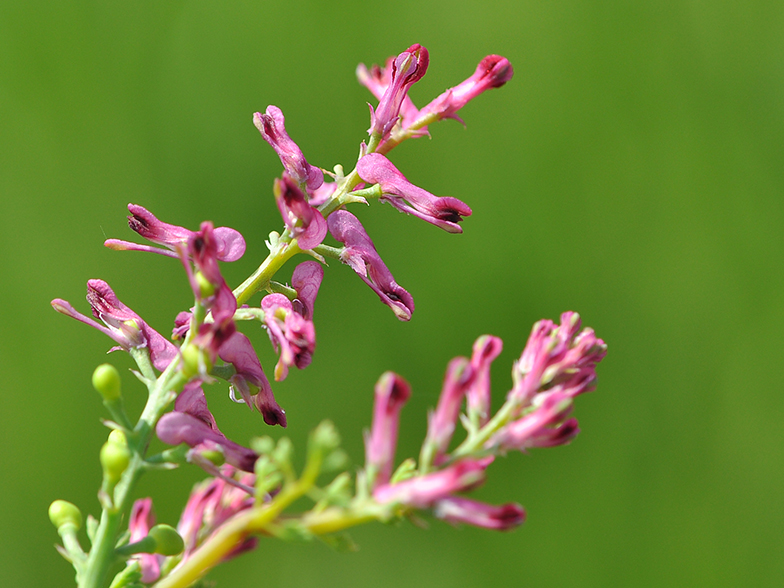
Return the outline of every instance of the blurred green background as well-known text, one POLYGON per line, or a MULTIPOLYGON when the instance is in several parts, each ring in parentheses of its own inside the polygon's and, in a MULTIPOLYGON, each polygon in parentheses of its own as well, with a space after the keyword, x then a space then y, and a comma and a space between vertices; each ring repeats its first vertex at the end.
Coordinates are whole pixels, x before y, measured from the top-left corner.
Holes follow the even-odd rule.
MULTIPOLYGON (((191 300, 181 269, 172 259, 103 249, 104 238, 133 238, 125 223, 126 203, 141 203, 166 221, 194 228, 204 219, 241 230, 249 245, 244 259, 223 269, 234 286, 253 270, 263 254, 265 234, 282 226, 270 190, 281 164, 251 123, 251 114, 274 103, 284 110, 288 131, 316 166, 352 165, 368 125, 367 92, 354 81, 356 63, 378 63, 418 41, 430 50, 431 69, 410 94, 418 106, 469 75, 486 53, 507 55, 517 72, 509 85, 475 100, 461 112, 468 128, 449 120, 432 127, 432 140, 409 141, 390 156, 410 180, 439 195, 453 195, 471 204, 464 235, 450 235, 386 206, 354 207, 398 281, 416 297, 414 320, 400 324, 348 267, 331 264, 315 307, 319 342, 313 365, 274 387, 297 447, 321 418, 334 419, 356 464, 363 462, 362 431, 370 422, 373 383, 385 369, 397 370, 412 383, 414 396, 404 412, 398 457, 414 454, 424 434, 426 409, 435 404, 445 364, 485 332, 503 337, 506 349, 492 370, 497 401, 508 390, 510 364, 519 355, 533 322, 573 308, 610 344, 596 393, 578 398, 576 413, 583 432, 571 446, 512 455, 493 466, 478 497, 493 502, 520 501, 530 512, 525 526, 508 535, 434 522, 425 530, 406 524, 360 528, 353 533, 361 551, 339 554, 322 545, 269 542, 211 574, 220 586, 427 587, 522 586, 780 586, 784 581, 784 401, 780 374, 784 344, 784 202, 784 4, 777 2, 470 1, 454 2, 158 2, 5 2, 0 5, 0 172, 2 300, 2 506, 0 510, 0 586, 72 586, 73 572, 52 548, 58 538, 45 513, 52 499, 65 498, 96 515, 103 408, 88 379, 111 343, 100 334, 51 311, 51 298, 66 298, 83 311, 86 279, 105 278, 123 300, 163 333, 191 300)), ((146 476, 138 493, 153 496, 160 521, 174 523, 198 470, 146 476)), ((212 386, 207 395, 223 431, 240 441, 269 431, 257 415, 227 401, 224 386, 212 386)), ((124 390, 133 411, 142 407, 142 390, 128 373, 124 390)), ((264 365, 275 363, 264 333, 252 331, 264 365)), ((125 354, 109 357, 121 369, 132 365, 125 354)))

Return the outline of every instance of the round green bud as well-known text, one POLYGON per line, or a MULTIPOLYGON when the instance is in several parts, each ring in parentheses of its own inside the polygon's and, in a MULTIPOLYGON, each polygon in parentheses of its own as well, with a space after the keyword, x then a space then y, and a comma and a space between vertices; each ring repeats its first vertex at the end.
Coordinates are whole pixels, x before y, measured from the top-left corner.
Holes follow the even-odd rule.
POLYGON ((110 433, 108 437, 108 442, 120 446, 127 447, 127 439, 124 432, 118 429, 113 429, 110 433))
POLYGON ((184 542, 182 538, 174 528, 165 524, 159 524, 152 527, 147 535, 156 540, 156 546, 155 553, 167 556, 179 555, 184 550, 184 542))
POLYGON ((130 463, 131 453, 126 445, 117 443, 110 440, 101 447, 99 458, 104 472, 104 476, 112 483, 116 483, 130 463))
POLYGON ((314 446, 320 448, 324 453, 328 453, 338 448, 340 444, 340 436, 332 422, 328 420, 323 420, 312 433, 311 440, 314 446))
POLYGON ((271 437, 267 436, 257 437, 251 439, 250 446, 257 454, 262 455, 267 455, 273 452, 275 447, 275 441, 271 437))
POLYGON ((200 292, 201 299, 212 297, 215 293, 216 289, 215 285, 210 282, 203 274, 201 271, 197 271, 194 276, 200 292))
POLYGON ((54 526, 58 529, 65 525, 70 524, 74 526, 75 530, 80 530, 82 523, 82 515, 79 509, 73 504, 64 500, 55 500, 50 506, 48 511, 49 517, 54 526))
POLYGON ((97 392, 102 396, 105 401, 117 401, 121 396, 121 381, 120 376, 117 370, 113 365, 106 363, 98 366, 95 370, 92 376, 92 383, 97 392))

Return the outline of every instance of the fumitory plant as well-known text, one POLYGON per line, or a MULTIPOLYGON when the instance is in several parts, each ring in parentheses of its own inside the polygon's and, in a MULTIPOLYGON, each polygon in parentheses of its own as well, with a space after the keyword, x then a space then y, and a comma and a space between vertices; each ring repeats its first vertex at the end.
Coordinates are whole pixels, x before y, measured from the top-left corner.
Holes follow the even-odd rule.
POLYGON ((84 521, 78 507, 61 499, 53 502, 48 513, 63 542, 58 551, 74 566, 78 587, 87 588, 154 585, 159 588, 191 587, 218 563, 254 549, 259 540, 321 537, 333 543, 341 540, 340 531, 365 522, 394 520, 424 512, 442 520, 508 531, 524 522, 525 512, 519 504, 489 505, 466 497, 484 479, 493 460, 507 452, 569 443, 580 430, 571 414, 575 396, 594 388, 596 367, 607 348, 571 311, 561 315, 559 325, 546 319, 535 324, 521 357, 512 365, 512 386, 498 412, 491 411, 490 365, 503 349, 501 339, 487 335, 478 338, 469 357, 454 358, 447 367, 440 398, 430 415, 420 454, 398 462, 395 457, 400 411, 412 392, 403 377, 387 371, 377 382, 372 423, 365 439, 365 465, 351 470, 335 427, 325 420, 310 434, 304 469, 295 471, 289 439, 255 438, 246 446, 224 436, 208 407, 204 386, 225 380, 231 399, 257 409, 266 424, 287 427, 286 413, 274 395, 268 372, 276 382, 286 378, 291 368, 304 369, 311 363, 316 346, 315 303, 328 257, 350 266, 399 320, 409 321, 414 311, 414 298, 395 280, 357 216, 348 210, 349 205, 378 200, 453 234, 462 232, 461 222, 472 213, 470 206, 454 197, 437 196, 409 182, 386 155, 402 141, 427 135, 430 124, 456 116, 464 105, 487 90, 505 85, 514 72, 508 60, 495 54, 484 58, 470 77, 418 109, 407 95, 410 87, 425 75, 430 59, 424 46, 413 45, 381 66, 358 66, 357 76, 379 102, 370 108, 369 138, 360 144, 358 161, 351 172, 336 164, 331 172, 310 164, 286 130, 283 112, 274 105, 252 116, 255 126, 279 157, 284 169, 272 189, 285 226, 268 237, 269 254, 243 283, 232 289, 222 275, 219 262, 237 262, 246 250, 240 232, 205 221, 196 231, 164 222, 138 204, 129 204, 129 227, 148 244, 109 238, 104 245, 115 250, 152 252, 170 257, 180 264, 194 297, 193 306, 175 316, 171 340, 152 328, 100 279, 86 282, 91 318, 60 298, 52 301, 53 308, 102 332, 136 361, 134 375, 149 391, 143 413, 134 419, 124 409, 121 376, 110 363, 97 367, 91 380, 110 416, 108 437, 99 454, 103 475, 98 495, 101 515, 84 521), (149 469, 169 469, 186 464, 199 466, 210 476, 194 487, 175 526, 156 523, 152 500, 134 495, 137 480, 149 469), (237 329, 237 321, 259 322, 279 357, 274 369, 263 369, 250 338, 237 329), (299 255, 311 258, 295 266, 289 285, 274 279, 287 260, 299 255), (153 435, 172 448, 151 456, 148 450, 153 435), (304 496, 311 500, 310 509, 294 512, 290 505, 304 496), (466 434, 454 442, 458 422, 466 434), (84 523, 87 542, 79 533, 84 523))

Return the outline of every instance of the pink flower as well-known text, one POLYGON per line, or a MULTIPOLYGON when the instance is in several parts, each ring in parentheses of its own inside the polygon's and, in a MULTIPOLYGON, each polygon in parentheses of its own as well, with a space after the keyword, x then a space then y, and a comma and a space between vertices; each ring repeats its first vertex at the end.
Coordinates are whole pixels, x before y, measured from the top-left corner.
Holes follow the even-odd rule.
POLYGON ((357 172, 364 181, 373 184, 379 184, 382 191, 381 201, 386 201, 399 210, 422 219, 452 233, 461 233, 462 229, 458 224, 466 216, 470 216, 472 212, 469 206, 454 197, 438 197, 410 183, 385 156, 377 153, 371 153, 361 158, 357 165, 357 172))
POLYGON ((470 365, 474 373, 472 381, 466 393, 469 414, 475 414, 478 418, 478 424, 482 427, 489 419, 491 394, 490 383, 490 367, 493 361, 502 352, 503 344, 501 338, 485 335, 478 338, 474 344, 470 365))
POLYGON ((366 469, 371 470, 371 483, 373 487, 388 483, 392 472, 397 441, 399 418, 402 407, 410 397, 410 387, 406 381, 396 374, 387 371, 381 377, 375 387, 375 398, 373 419, 370 433, 365 436, 366 456, 366 469))
POLYGON ((306 319, 293 309, 291 301, 282 294, 273 293, 266 296, 262 299, 261 308, 264 312, 264 323, 267 328, 270 338, 276 350, 280 352, 280 357, 275 369, 275 380, 280 381, 286 378, 290 366, 294 365, 300 369, 304 369, 310 364, 315 346, 315 331, 312 321, 306 319))
MULTIPOLYGON (((230 466, 222 466, 221 473, 225 478, 216 477, 206 480, 194 487, 176 528, 184 541, 185 547, 182 561, 188 560, 189 556, 227 521, 237 514, 252 507, 255 499, 240 488, 227 482, 226 478, 235 478, 235 470, 230 466)), ((255 536, 240 540, 224 561, 256 547, 258 541, 255 536)), ((252 474, 245 474, 237 481, 248 488, 253 486, 256 477, 252 474)))
POLYGON ((341 261, 352 267, 364 282, 374 290, 384 304, 390 307, 400 320, 409 320, 414 310, 414 302, 412 296, 404 289, 395 282, 393 276, 378 254, 372 241, 357 218, 347 210, 337 210, 329 216, 328 220, 330 232, 335 239, 344 244, 345 248, 341 254, 341 261))
POLYGON ((280 109, 273 105, 269 105, 264 114, 258 112, 254 114, 253 121, 264 139, 271 145, 278 155, 286 171, 300 186, 306 185, 308 191, 317 189, 323 182, 323 173, 319 168, 309 165, 297 144, 289 137, 285 129, 285 119, 280 109))
POLYGON ((437 464, 439 459, 446 451, 455 429, 455 425, 459 416, 463 399, 472 383, 474 378, 474 371, 466 357, 458 357, 451 360, 447 368, 439 401, 435 410, 430 416, 425 444, 433 450, 433 458, 437 464))
POLYGON ((294 310, 304 318, 312 320, 314 305, 323 277, 324 271, 320 263, 313 261, 306 261, 299 264, 295 269, 292 275, 291 285, 297 293, 297 297, 292 303, 294 310))
MULTIPOLYGON (((168 224, 159 220, 151 213, 140 205, 129 204, 128 208, 131 214, 128 218, 130 228, 146 239, 169 249, 170 251, 120 240, 112 239, 105 241, 105 246, 117 250, 127 250, 148 251, 174 257, 179 257, 179 251, 186 246, 188 240, 195 232, 179 226, 168 224)), ((238 231, 227 227, 219 227, 214 230, 216 245, 216 255, 219 260, 229 262, 239 260, 244 253, 246 247, 244 239, 238 231)))
POLYGON ((371 108, 371 126, 369 133, 384 136, 392 129, 397 122, 403 101, 411 85, 423 77, 426 72, 429 61, 428 50, 416 43, 397 56, 392 63, 391 72, 391 78, 375 111, 371 108))
MULTIPOLYGON (((155 516, 153 511, 151 498, 140 499, 135 501, 132 507, 129 519, 128 526, 130 534, 129 543, 135 543, 147 537, 151 528, 155 525, 155 516)), ((141 580, 145 583, 151 583, 156 581, 160 576, 160 567, 163 562, 164 556, 146 553, 143 553, 133 556, 138 559, 142 576, 141 580)))
POLYGON ((327 222, 318 210, 309 204, 304 194, 290 175, 284 173, 281 179, 275 179, 274 190, 276 202, 284 222, 302 250, 308 250, 320 244, 326 235, 327 231, 327 222))
POLYGON ((607 347, 603 341, 596 337, 592 329, 587 328, 578 333, 581 324, 579 314, 572 312, 562 314, 560 327, 549 320, 542 320, 535 324, 522 355, 513 368, 514 386, 509 395, 523 405, 530 402, 535 395, 543 390, 560 391, 572 397, 592 389, 596 378, 595 369, 597 364, 606 354, 607 347))
POLYGON ((503 86, 513 75, 513 69, 508 59, 497 55, 489 55, 479 63, 473 75, 458 85, 447 90, 419 111, 418 119, 433 116, 438 120, 445 118, 454 118, 461 120, 454 114, 471 100, 481 94, 490 89, 503 86))
POLYGON ((433 509, 434 516, 452 523, 462 523, 493 530, 505 531, 510 530, 520 525, 525 521, 526 515, 525 510, 518 504, 512 503, 496 506, 460 497, 453 496, 437 501, 433 509))
POLYGON ((565 420, 572 410, 573 406, 572 398, 564 392, 541 393, 537 398, 541 403, 523 417, 510 423, 497 432, 486 444, 486 448, 498 447, 504 450, 514 449, 524 451, 529 448, 538 447, 548 447, 565 444, 571 441, 579 432, 576 419, 565 420))
POLYGON ((78 312, 66 301, 59 299, 52 300, 51 304, 55 310, 97 329, 112 338, 124 350, 147 348, 150 354, 151 361, 156 369, 163 371, 178 354, 177 348, 166 339, 146 324, 138 315, 119 300, 107 283, 101 280, 94 279, 87 282, 87 298, 95 318, 104 322, 104 326, 78 312))
MULTIPOLYGON (((392 56, 387 59, 384 68, 374 64, 369 70, 364 64, 359 64, 356 70, 356 74, 359 82, 370 90, 376 99, 381 100, 392 82, 392 74, 394 67, 396 56, 392 56)), ((414 121, 418 114, 418 110, 411 100, 407 93, 401 102, 400 111, 401 124, 404 128, 408 124, 414 121)))
POLYGON ((285 411, 279 406, 274 397, 270 384, 265 375, 255 351, 249 339, 243 333, 235 332, 219 349, 220 358, 234 365, 236 372, 229 380, 231 387, 231 396, 236 401, 244 400, 249 406, 254 406, 263 416, 265 423, 272 425, 279 425, 286 427, 285 411), (251 391, 251 384, 258 390, 251 391), (236 392, 239 392, 240 398, 237 398, 236 392))
POLYGON ((162 416, 156 426, 156 433, 160 440, 170 445, 179 445, 183 443, 196 450, 218 448, 225 457, 226 462, 244 471, 252 472, 257 457, 256 453, 227 439, 221 432, 211 427, 201 419, 183 412, 172 411, 162 416))
POLYGON ((484 471, 494 458, 489 457, 478 460, 463 460, 436 472, 412 478, 393 484, 381 485, 374 489, 373 494, 374 500, 381 504, 396 503, 421 509, 431 507, 437 502, 455 493, 469 490, 475 487, 484 480, 484 471))

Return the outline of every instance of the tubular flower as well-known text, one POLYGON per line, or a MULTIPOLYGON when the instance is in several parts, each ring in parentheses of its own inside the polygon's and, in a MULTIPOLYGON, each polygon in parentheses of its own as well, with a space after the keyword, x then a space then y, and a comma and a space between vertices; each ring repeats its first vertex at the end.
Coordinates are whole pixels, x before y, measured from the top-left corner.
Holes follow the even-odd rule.
POLYGON ((512 503, 496 506, 460 497, 453 496, 437 501, 432 511, 436 517, 452 523, 462 523, 493 530, 505 531, 510 530, 524 523, 526 516, 525 510, 518 504, 512 503))
POLYGON ((263 416, 265 423, 272 425, 278 424, 285 428, 287 423, 284 410, 279 406, 275 399, 269 382, 264 373, 261 365, 249 339, 243 334, 237 331, 219 348, 219 355, 223 360, 232 364, 236 372, 229 380, 231 387, 231 398, 237 402, 245 401, 249 406, 254 406, 263 416), (251 385, 256 389, 251 391, 251 385))
MULTIPOLYGON (((155 525, 155 516, 153 510, 151 498, 137 499, 133 504, 129 518, 128 527, 130 534, 129 543, 135 543, 147 537, 151 528, 155 525)), ((133 557, 138 560, 142 574, 141 582, 149 584, 155 582, 160 576, 160 569, 164 559, 161 555, 142 553, 133 557)))
POLYGON ((458 224, 466 216, 470 216, 472 212, 469 206, 454 197, 438 197, 410 183, 385 156, 377 153, 371 153, 361 158, 357 165, 357 172, 364 181, 373 184, 379 184, 382 192, 381 201, 386 201, 399 210, 422 219, 451 233, 461 233, 462 229, 458 224))
POLYGON ((371 483, 372 487, 388 483, 394 464, 394 458, 397 442, 399 418, 402 407, 410 397, 410 386, 403 378, 391 372, 387 372, 381 376, 375 388, 375 398, 373 419, 370 433, 365 435, 366 457, 366 469, 370 471, 371 483))
MULTIPOLYGON (((384 68, 374 64, 369 70, 364 64, 359 64, 356 70, 358 81, 368 89, 376 99, 381 100, 392 82, 392 73, 396 56, 392 56, 387 59, 384 68)), ((401 122, 403 127, 415 120, 418 114, 418 110, 406 93, 401 103, 399 111, 401 122)))
POLYGON ((441 393, 435 412, 430 415, 425 445, 429 447, 436 462, 446 451, 455 429, 455 425, 458 419, 463 399, 467 391, 473 382, 475 373, 466 357, 458 357, 451 360, 447 368, 441 393))
POLYGON ((596 365, 605 356, 607 347, 603 341, 596 337, 592 329, 587 328, 578 333, 581 323, 579 315, 573 312, 567 312, 561 315, 560 327, 547 319, 536 323, 520 358, 515 364, 513 370, 514 385, 509 395, 523 406, 529 403, 537 393, 547 390, 563 392, 571 397, 593 389, 596 377, 595 371, 596 365))
POLYGON ((572 398, 563 392, 555 392, 538 395, 536 399, 541 401, 533 410, 521 418, 508 424, 490 438, 484 447, 488 448, 497 447, 503 450, 516 449, 522 451, 535 447, 548 447, 565 444, 571 441, 579 432, 576 419, 565 420, 572 410, 573 406, 572 398))
POLYGON ((371 108, 371 127, 368 132, 372 135, 378 135, 382 137, 388 133, 398 121, 402 103, 411 85, 423 77, 426 72, 429 61, 429 55, 427 49, 416 43, 397 56, 392 63, 389 83, 386 88, 375 111, 371 108))
MULTIPOLYGON (((129 204, 128 208, 131 214, 128 218, 130 228, 144 238, 152 242, 165 247, 171 251, 115 239, 105 240, 105 246, 117 250, 132 250, 153 252, 172 257, 179 257, 179 251, 186 246, 188 241, 195 233, 182 227, 165 223, 159 220, 150 212, 139 205, 129 204)), ((246 245, 243 236, 237 231, 227 227, 219 227, 214 229, 214 237, 216 244, 216 255, 219 260, 229 262, 235 261, 241 258, 245 251, 246 245)))
MULTIPOLYGON (((237 514, 252 507, 255 498, 240 488, 227 482, 226 478, 236 479, 236 471, 230 466, 226 465, 221 468, 222 477, 211 478, 194 486, 177 526, 178 533, 183 537, 185 548, 182 561, 187 560, 191 554, 228 520, 237 514)), ((254 548, 258 541, 254 536, 249 538, 239 539, 237 544, 224 560, 229 559, 254 548)), ((248 488, 253 486, 256 477, 252 474, 243 474, 237 481, 248 488)))
POLYGON ((186 444, 197 451, 203 448, 213 449, 217 447, 225 457, 226 462, 241 470, 251 472, 258 456, 252 450, 239 445, 229 440, 219 431, 193 415, 182 412, 172 411, 162 416, 156 426, 156 435, 165 443, 172 445, 186 444))
POLYGON ((445 118, 453 118, 461 120, 454 114, 465 106, 468 102, 489 89, 501 87, 512 78, 514 72, 509 60, 501 56, 495 55, 488 55, 478 65, 473 75, 458 85, 447 90, 419 111, 418 120, 427 119, 439 120, 445 118))
POLYGON ((327 222, 318 210, 310 204, 292 177, 288 173, 284 173, 282 178, 275 180, 273 189, 278 207, 284 222, 302 250, 308 250, 320 244, 326 235, 327 231, 327 222))
POLYGON ((400 320, 409 320, 414 310, 414 302, 412 296, 404 289, 395 282, 392 275, 378 254, 372 242, 359 221, 354 215, 345 210, 337 210, 329 216, 328 220, 330 232, 335 239, 346 246, 340 256, 342 262, 350 266, 360 277, 379 297, 383 303, 390 307, 400 320))
POLYGON ((480 460, 469 459, 458 462, 441 470, 432 473, 402 481, 395 484, 387 484, 376 487, 373 492, 374 500, 381 504, 396 503, 417 508, 427 508, 455 493, 470 490, 480 484, 484 479, 485 468, 495 459, 491 456, 480 460))
POLYGON ((314 303, 318 293, 323 277, 324 272, 321 264, 315 261, 306 261, 299 264, 295 269, 292 275, 291 285, 297 293, 297 297, 292 303, 294 310, 304 318, 312 321, 313 315, 314 303))
POLYGON ((485 335, 478 338, 474 344, 470 365, 474 373, 472 382, 466 393, 469 414, 476 415, 479 426, 484 425, 489 419, 491 394, 490 383, 490 366, 495 359, 502 351, 503 343, 500 338, 489 335, 485 335))
POLYGON ((263 114, 259 112, 255 113, 253 117, 254 124, 260 132, 265 141, 271 145, 278 155, 286 171, 300 186, 306 185, 308 191, 315 190, 323 183, 323 172, 318 168, 307 163, 302 152, 295 142, 290 138, 285 129, 285 119, 280 109, 274 105, 270 105, 263 114))
POLYGON ((208 408, 206 400, 201 384, 198 380, 194 380, 185 385, 184 389, 176 398, 174 407, 174 411, 188 414, 200 420, 208 426, 212 431, 220 432, 215 421, 214 417, 208 408))
POLYGON ((261 308, 264 312, 264 322, 275 350, 280 352, 280 357, 275 369, 275 381, 283 381, 287 376, 289 367, 293 365, 300 369, 304 369, 310 364, 315 346, 315 331, 312 321, 305 318, 293 309, 291 301, 282 294, 273 293, 264 297, 261 302, 261 308))
POLYGON ((106 282, 96 279, 87 282, 87 298, 95 318, 104 322, 104 326, 78 312, 66 301, 59 299, 52 300, 51 304, 56 311, 76 319, 99 330, 113 339, 120 346, 109 350, 113 351, 119 348, 126 350, 148 348, 153 366, 162 372, 178 354, 177 348, 143 321, 138 315, 119 300, 106 282))

